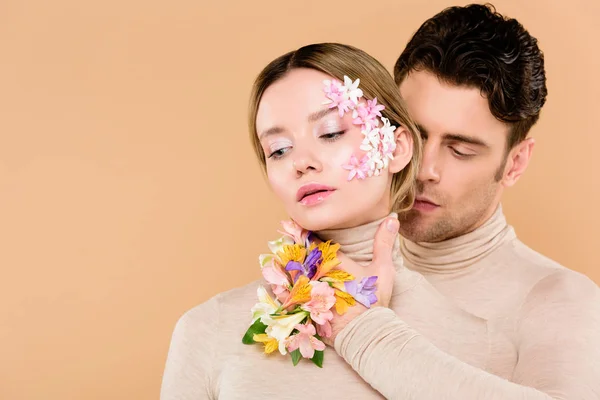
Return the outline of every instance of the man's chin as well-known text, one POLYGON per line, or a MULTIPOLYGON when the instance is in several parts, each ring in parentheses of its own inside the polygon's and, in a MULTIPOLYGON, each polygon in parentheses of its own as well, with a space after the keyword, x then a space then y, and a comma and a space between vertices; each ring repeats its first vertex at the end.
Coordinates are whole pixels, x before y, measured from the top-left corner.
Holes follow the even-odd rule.
POLYGON ((437 242, 445 240, 445 233, 438 227, 436 221, 431 220, 417 211, 410 211, 407 213, 399 216, 400 225, 399 234, 403 237, 413 242, 437 242))

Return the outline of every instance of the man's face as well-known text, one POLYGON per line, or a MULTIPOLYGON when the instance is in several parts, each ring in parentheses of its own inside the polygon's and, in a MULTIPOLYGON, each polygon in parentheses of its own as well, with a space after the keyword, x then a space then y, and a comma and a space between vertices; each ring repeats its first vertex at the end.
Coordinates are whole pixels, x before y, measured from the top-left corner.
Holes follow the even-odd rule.
POLYGON ((423 71, 410 73, 400 85, 400 90, 411 114, 420 128, 423 138, 423 162, 418 177, 418 193, 413 209, 400 216, 400 233, 409 240, 416 242, 439 242, 467 233, 477 228, 491 216, 497 207, 503 188, 501 180, 505 167, 507 138, 510 128, 495 118, 490 111, 487 100, 478 89, 452 85, 442 82, 433 74, 423 71))

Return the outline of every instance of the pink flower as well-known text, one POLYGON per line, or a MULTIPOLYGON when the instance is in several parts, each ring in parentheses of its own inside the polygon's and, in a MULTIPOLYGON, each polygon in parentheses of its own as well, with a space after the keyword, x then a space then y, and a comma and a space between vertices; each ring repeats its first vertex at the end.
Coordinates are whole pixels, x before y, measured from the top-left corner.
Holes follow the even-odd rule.
POLYGON ((350 181, 356 176, 360 179, 365 179, 368 171, 368 155, 363 156, 360 162, 358 160, 355 155, 351 155, 350 163, 342 166, 345 169, 350 171, 347 180, 350 181))
POLYGON ((279 233, 281 233, 290 237, 294 240, 295 243, 300 244, 307 247, 307 239, 309 235, 309 231, 305 230, 294 221, 290 220, 288 221, 282 221, 281 223, 283 227, 284 231, 279 233))
POLYGON ((343 117, 344 113, 354 106, 348 94, 348 89, 337 80, 325 80, 324 82, 325 86, 324 91, 328 100, 323 103, 328 104, 330 108, 338 107, 339 116, 343 117))
POLYGON ((311 300, 301 306, 302 309, 310 313, 311 319, 321 326, 333 318, 333 314, 331 310, 336 301, 334 289, 326 282, 312 281, 311 300))
POLYGON ((321 325, 317 324, 316 327, 317 332, 319 336, 328 338, 331 337, 332 333, 332 327, 329 321, 326 321, 325 323, 321 325))
POLYGON ((288 289, 291 283, 286 273, 282 269, 278 263, 274 259, 270 259, 265 261, 263 266, 261 270, 262 274, 265 279, 271 286, 273 293, 278 299, 281 297, 287 297, 288 289))
POLYGON ((360 125, 370 125, 377 126, 379 122, 375 120, 378 116, 381 117, 382 115, 380 111, 386 108, 382 105, 377 105, 377 99, 376 97, 372 100, 368 100, 366 104, 362 102, 356 107, 353 113, 353 124, 360 125))
POLYGON ((313 336, 316 334, 315 327, 311 324, 299 324, 294 327, 300 332, 291 336, 286 339, 286 348, 291 352, 299 348, 302 356, 309 359, 313 357, 315 350, 323 351, 325 348, 325 344, 313 336))

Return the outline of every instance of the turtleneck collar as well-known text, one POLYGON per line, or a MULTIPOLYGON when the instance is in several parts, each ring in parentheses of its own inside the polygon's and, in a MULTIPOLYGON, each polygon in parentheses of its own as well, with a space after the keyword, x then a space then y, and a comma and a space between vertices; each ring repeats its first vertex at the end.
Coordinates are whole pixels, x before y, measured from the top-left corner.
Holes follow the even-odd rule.
MULTIPOLYGON (((359 226, 350 228, 322 230, 314 233, 322 240, 326 241, 330 240, 334 243, 339 243, 341 252, 346 256, 360 265, 365 266, 369 264, 373 258, 373 248, 375 235, 380 225, 386 218, 391 217, 397 218, 397 213, 390 213, 390 215, 375 221, 359 226)), ((395 242, 392 257, 396 269, 400 269, 403 264, 402 258, 400 254, 400 242, 398 237, 395 242)))
POLYGON ((507 223, 500 204, 494 213, 482 226, 471 232, 455 238, 436 243, 420 242, 416 243, 403 238, 400 245, 402 254, 408 268, 426 274, 450 274, 460 272, 485 257, 505 242, 517 236, 512 228, 507 223))

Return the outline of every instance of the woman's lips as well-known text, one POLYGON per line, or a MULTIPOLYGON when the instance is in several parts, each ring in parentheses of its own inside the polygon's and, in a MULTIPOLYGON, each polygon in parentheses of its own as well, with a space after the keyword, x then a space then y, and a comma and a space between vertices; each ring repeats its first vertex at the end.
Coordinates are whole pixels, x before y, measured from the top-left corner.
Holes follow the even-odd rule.
POLYGON ((300 204, 307 206, 312 206, 318 204, 322 202, 334 192, 334 190, 328 190, 326 191, 321 191, 306 195, 300 200, 300 204))
POLYGON ((319 203, 325 200, 329 196, 337 189, 329 186, 316 183, 311 183, 302 186, 298 191, 296 197, 298 202, 303 205, 314 205, 319 203))

